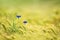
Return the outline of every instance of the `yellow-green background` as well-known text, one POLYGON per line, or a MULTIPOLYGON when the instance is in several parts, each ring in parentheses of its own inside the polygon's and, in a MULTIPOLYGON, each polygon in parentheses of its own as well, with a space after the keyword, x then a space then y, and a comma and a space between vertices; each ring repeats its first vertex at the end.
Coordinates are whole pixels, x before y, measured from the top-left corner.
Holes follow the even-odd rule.
POLYGON ((14 21, 15 25, 15 26, 17 29, 21 26, 22 29, 19 29, 19 31, 22 31, 18 34, 19 33, 12 33, 9 35, 8 36, 6 32, 4 32, 4 28, 3 28, 1 24, 0 26, 1 27, 0 34, 0 40, 60 40, 60 26, 57 26, 59 24, 60 25, 60 0, 0 0, 0 23, 4 24, 7 29, 9 28, 7 27, 13 27, 8 24, 9 22, 12 26, 14 21), (17 15, 21 15, 21 18, 18 19, 16 16, 17 15), (24 22, 22 21, 27 20, 27 24, 22 23, 24 22), (56 13, 57 11, 59 14, 57 16, 56 13))

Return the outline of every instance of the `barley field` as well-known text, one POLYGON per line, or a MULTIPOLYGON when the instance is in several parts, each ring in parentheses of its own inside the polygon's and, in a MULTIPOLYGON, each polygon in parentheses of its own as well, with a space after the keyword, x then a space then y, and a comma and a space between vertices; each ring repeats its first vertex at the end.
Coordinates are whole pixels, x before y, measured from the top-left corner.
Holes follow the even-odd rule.
POLYGON ((0 40, 60 40, 60 0, 0 0, 0 40))

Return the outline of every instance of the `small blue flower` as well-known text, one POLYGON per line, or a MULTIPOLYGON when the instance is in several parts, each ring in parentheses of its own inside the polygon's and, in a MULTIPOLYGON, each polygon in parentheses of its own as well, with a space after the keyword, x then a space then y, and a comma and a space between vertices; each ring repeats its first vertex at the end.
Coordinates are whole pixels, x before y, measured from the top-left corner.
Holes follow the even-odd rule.
POLYGON ((28 23, 26 22, 28 21, 23 21, 24 24, 28 23))
POLYGON ((19 18, 22 16, 18 15, 15 17, 19 18))

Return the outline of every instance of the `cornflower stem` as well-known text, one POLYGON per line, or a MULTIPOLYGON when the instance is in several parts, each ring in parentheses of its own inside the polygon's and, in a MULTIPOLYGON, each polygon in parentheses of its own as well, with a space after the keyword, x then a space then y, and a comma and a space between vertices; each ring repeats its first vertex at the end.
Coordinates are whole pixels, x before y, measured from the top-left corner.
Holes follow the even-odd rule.
POLYGON ((13 19, 13 27, 15 30, 15 24, 13 19))

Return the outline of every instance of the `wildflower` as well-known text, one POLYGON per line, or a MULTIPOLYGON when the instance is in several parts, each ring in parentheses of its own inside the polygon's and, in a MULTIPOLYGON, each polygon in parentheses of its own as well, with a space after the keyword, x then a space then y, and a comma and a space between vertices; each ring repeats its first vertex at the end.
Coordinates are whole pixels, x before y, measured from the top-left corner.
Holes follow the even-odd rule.
POLYGON ((26 22, 28 21, 23 21, 24 24, 28 23, 26 22))
POLYGON ((19 18, 22 16, 18 15, 15 17, 19 18))

